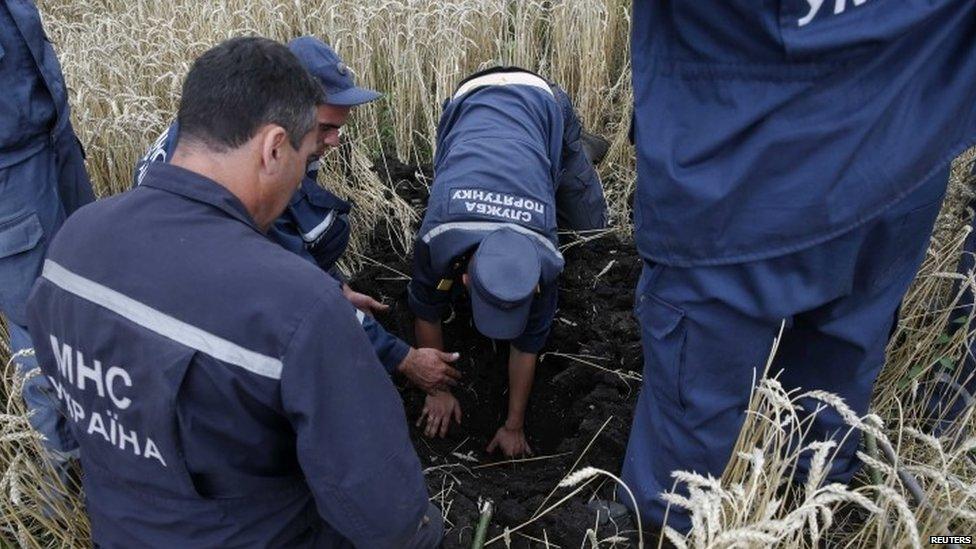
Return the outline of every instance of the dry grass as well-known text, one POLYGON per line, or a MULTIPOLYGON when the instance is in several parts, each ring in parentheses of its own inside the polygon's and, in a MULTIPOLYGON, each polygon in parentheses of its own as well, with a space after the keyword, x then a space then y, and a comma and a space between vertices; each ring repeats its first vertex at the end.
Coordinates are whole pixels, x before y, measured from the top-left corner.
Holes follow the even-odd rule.
MULTIPOLYGON (((334 154, 319 179, 322 184, 355 202, 351 251, 364 252, 378 219, 388 219, 392 238, 404 252, 411 240, 411 210, 369 170, 371 158, 384 148, 402 159, 422 163, 430 161, 441 102, 467 73, 493 64, 513 64, 540 71, 561 83, 575 97, 584 124, 610 138, 614 142, 602 169, 604 177, 620 182, 607 190, 618 222, 625 225, 628 213, 627 198, 633 184, 633 161, 627 142, 630 94, 627 40, 629 0, 590 0, 575 2, 476 0, 437 2, 432 0, 230 1, 207 3, 185 0, 162 3, 139 0, 40 0, 46 28, 59 53, 70 91, 75 127, 88 152, 88 168, 100 197, 127 190, 133 164, 175 116, 182 79, 194 58, 221 39, 252 32, 283 41, 311 33, 333 44, 356 74, 359 82, 385 93, 385 99, 357 109, 347 135, 348 146, 334 154)), ((345 267, 354 271, 358 265, 354 254, 346 254, 345 267)))
POLYGON ((27 410, 20 396, 26 378, 15 375, 15 361, 19 356, 9 357, 9 350, 4 346, 0 351, 4 355, 0 396, 3 407, 0 411, 0 466, 2 470, 0 477, 0 542, 3 546, 36 547, 80 547, 90 545, 88 520, 84 513, 80 487, 71 480, 76 474, 63 481, 49 463, 41 435, 30 427, 27 410))
MULTIPOLYGON (((334 44, 364 84, 386 92, 386 99, 356 111, 346 146, 330 155, 321 183, 356 201, 349 267, 355 270, 378 219, 388 221, 388 236, 402 252, 410 245, 412 212, 370 169, 370 160, 383 148, 405 160, 429 162, 440 103, 464 74, 495 63, 515 64, 535 69, 561 83, 570 92, 587 127, 607 136, 614 143, 602 169, 617 231, 628 231, 628 197, 633 188, 633 153, 626 141, 631 97, 627 40, 628 0, 454 0, 355 0, 172 2, 105 0, 39 0, 49 33, 60 55, 70 89, 75 126, 88 151, 88 167, 101 197, 127 189, 133 163, 174 116, 181 81, 192 59, 220 39, 243 33, 256 33, 282 40, 312 33, 334 44)), ((788 440, 806 427, 795 412, 797 393, 785 393, 774 378, 760 382, 735 457, 720 480, 679 473, 676 480, 691 486, 691 497, 673 502, 691 508, 695 527, 686 538, 670 533, 674 543, 698 547, 814 546, 825 541, 831 545, 881 547, 919 546, 932 534, 970 534, 976 531, 976 431, 973 407, 935 434, 925 408, 934 378, 960 359, 973 340, 967 330, 952 331, 950 311, 960 298, 959 283, 976 288, 976 277, 954 275, 971 212, 966 209, 973 185, 963 177, 976 152, 961 158, 927 258, 908 297, 877 389, 870 418, 849 417, 852 428, 873 433, 881 452, 862 454, 875 472, 864 471, 852 487, 823 484, 819 474, 830 464, 832 445, 812 442, 805 449, 817 455, 815 472, 805 484, 788 489, 798 449, 789 449, 788 440), (924 493, 922 504, 911 494, 912 477, 924 493)), ((7 364, 0 386, 0 545, 79 547, 86 542, 88 527, 76 489, 62 485, 43 460, 39 437, 30 430, 19 394, 23 381, 13 376, 5 338, 0 332, 0 364, 7 364)), ((592 547, 622 545, 622 538, 593 530, 583 544, 592 547)), ((452 486, 444 485, 437 499, 448 502, 452 486)), ((815 395, 838 407, 831 395, 815 395)), ((579 478, 585 486, 597 477, 579 478)))

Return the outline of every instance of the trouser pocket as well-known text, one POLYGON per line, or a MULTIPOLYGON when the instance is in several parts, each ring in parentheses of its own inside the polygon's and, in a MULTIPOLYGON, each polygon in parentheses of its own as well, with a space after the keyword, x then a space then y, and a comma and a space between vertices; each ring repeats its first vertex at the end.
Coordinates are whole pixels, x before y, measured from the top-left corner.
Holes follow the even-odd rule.
POLYGON ((24 306, 33 283, 39 273, 44 250, 40 245, 44 235, 43 227, 36 212, 30 211, 5 220, 0 219, 0 311, 16 324, 26 325, 24 306))
POLYGON ((684 370, 686 338, 685 314, 683 310, 663 300, 647 289, 654 278, 646 267, 642 275, 636 298, 635 315, 641 328, 641 337, 644 356, 644 385, 650 388, 662 399, 683 412, 685 406, 681 387, 684 370))
POLYGON ((64 212, 57 191, 56 160, 53 148, 45 148, 17 164, 0 169, 0 254, 0 310, 12 321, 22 326, 26 326, 25 303, 34 281, 40 272, 44 254, 51 237, 64 220, 64 212))
POLYGON ((864 279, 870 281, 869 287, 873 290, 879 290, 893 284, 906 284, 915 274, 924 257, 944 197, 949 174, 947 169, 938 171, 917 189, 885 213, 868 229, 864 239, 860 275, 864 279))

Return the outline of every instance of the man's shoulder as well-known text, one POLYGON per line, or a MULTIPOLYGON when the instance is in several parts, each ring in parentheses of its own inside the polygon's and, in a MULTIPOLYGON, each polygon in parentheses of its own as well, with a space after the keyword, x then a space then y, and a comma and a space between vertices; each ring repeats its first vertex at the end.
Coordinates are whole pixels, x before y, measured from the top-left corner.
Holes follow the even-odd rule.
POLYGON ((77 241, 83 239, 92 231, 105 227, 110 227, 114 222, 113 218, 119 214, 120 206, 124 208, 124 198, 122 194, 96 200, 79 208, 69 216, 62 225, 53 242, 64 241, 77 241))
POLYGON ((55 240, 69 241, 78 243, 90 240, 100 248, 122 240, 126 237, 133 236, 132 232, 140 230, 147 225, 145 215, 150 208, 163 205, 157 201, 166 201, 172 198, 167 193, 146 188, 137 188, 96 200, 78 209, 69 216, 59 231, 55 240))
POLYGON ((258 239, 254 244, 253 266, 256 274, 285 294, 294 294, 309 300, 316 299, 331 298, 341 294, 341 287, 339 282, 315 264, 286 249, 278 244, 268 239, 258 239), (339 293, 333 292, 332 288, 339 290, 339 293))
POLYGON ((191 275, 202 283, 223 278, 227 279, 226 291, 232 292, 236 281, 264 287, 264 291, 285 294, 298 291, 302 288, 321 286, 323 279, 332 279, 316 266, 284 248, 246 224, 211 210, 211 206, 182 198, 164 190, 141 186, 120 194, 97 201, 80 209, 67 220, 55 240, 52 255, 83 255, 91 259, 110 260, 124 260, 128 272, 147 276, 161 272, 170 272, 189 283, 191 275))
POLYGON ((249 226, 232 219, 214 221, 194 210, 192 201, 181 201, 192 212, 182 217, 179 210, 147 208, 137 193, 169 194, 164 191, 141 187, 81 209, 62 229, 51 248, 49 259, 64 269, 175 319, 242 346, 273 356, 281 353, 292 332, 321 307, 337 312, 343 298, 338 282, 313 264, 286 250, 249 226))

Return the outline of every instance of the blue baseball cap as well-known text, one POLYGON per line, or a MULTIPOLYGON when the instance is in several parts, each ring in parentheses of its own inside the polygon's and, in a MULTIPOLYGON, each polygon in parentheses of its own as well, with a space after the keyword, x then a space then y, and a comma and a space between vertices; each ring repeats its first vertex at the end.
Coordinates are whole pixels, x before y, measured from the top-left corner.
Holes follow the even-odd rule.
POLYGON ((355 106, 370 102, 382 96, 379 92, 356 86, 353 73, 332 48, 321 40, 311 36, 305 36, 294 39, 288 43, 288 48, 299 59, 302 64, 322 85, 326 94, 326 104, 338 106, 355 106))
POLYGON ((501 340, 511 340, 522 334, 527 324, 534 295, 541 277, 541 260, 535 245, 529 237, 511 229, 503 228, 492 232, 484 238, 470 260, 468 268, 472 312, 476 328, 485 336, 501 340))

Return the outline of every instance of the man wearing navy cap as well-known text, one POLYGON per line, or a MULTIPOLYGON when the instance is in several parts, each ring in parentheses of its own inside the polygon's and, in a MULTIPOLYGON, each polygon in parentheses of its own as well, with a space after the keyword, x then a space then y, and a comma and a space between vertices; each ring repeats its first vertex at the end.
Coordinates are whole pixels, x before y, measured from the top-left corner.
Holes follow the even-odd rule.
MULTIPOLYGON (((400 372, 427 393, 454 384, 460 375, 450 364, 458 355, 427 348, 413 349, 406 343, 385 331, 373 317, 373 313, 386 311, 389 307, 364 294, 352 290, 338 271, 336 264, 347 246, 350 230, 348 219, 351 205, 317 183, 319 159, 328 149, 339 147, 341 131, 354 107, 377 99, 382 95, 374 90, 357 87, 351 71, 331 47, 315 37, 308 36, 293 39, 287 46, 321 85, 326 95, 326 103, 317 108, 317 120, 321 146, 316 152, 317 159, 309 164, 306 175, 283 214, 276 221, 268 236, 285 248, 311 262, 341 281, 344 295, 362 312, 359 317, 382 363, 389 373, 400 372)), ((180 130, 178 122, 174 122, 156 141, 136 166, 132 186, 138 186, 151 162, 168 162, 178 144, 180 130)))
POLYGON ((265 236, 285 208, 320 146, 315 111, 325 101, 321 87, 283 44, 257 37, 241 37, 223 42, 197 58, 184 81, 178 116, 183 135, 170 163, 151 163, 139 187, 82 208, 69 219, 52 244, 28 303, 28 319, 42 371, 54 386, 80 448, 86 504, 94 544, 99 547, 294 547, 433 548, 442 539, 442 513, 430 504, 422 470, 408 434, 402 403, 336 281, 265 236))
MULTIPOLYGON (((538 353, 545 344, 556 308, 557 278, 565 263, 558 249, 557 228, 581 231, 605 228, 607 219, 606 202, 580 125, 568 96, 560 87, 520 68, 498 67, 466 78, 446 103, 439 123, 434 164, 435 175, 425 216, 415 245, 413 278, 408 287, 409 303, 416 317, 417 344, 443 349, 441 318, 448 311, 453 292, 466 285, 476 329, 489 338, 511 341, 508 369, 510 387, 508 417, 488 446, 488 452, 500 448, 507 457, 530 453, 523 426, 538 353)), ((417 425, 426 423, 425 434, 445 436, 451 420, 461 421, 459 402, 446 390, 429 396, 417 425)))
MULTIPOLYGON (((645 382, 636 408, 623 473, 644 518, 661 526, 667 510, 660 493, 672 489, 676 469, 719 477, 730 460, 754 383, 761 375, 771 343, 786 323, 772 371, 788 389, 823 390, 840 395, 858 416, 868 412, 873 384, 880 370, 898 306, 923 257, 946 186, 949 161, 976 141, 976 1, 962 0, 935 2, 783 0, 779 2, 675 0, 633 3, 632 63, 635 107, 634 126, 638 179, 634 207, 636 245, 645 263, 637 289, 636 313, 642 328, 645 382)), ((818 412, 804 442, 833 438, 839 445, 826 481, 847 482, 860 466, 856 454, 859 436, 829 407, 818 412)), ((670 508, 667 525, 685 531, 692 525, 684 509, 670 508)), ((797 478, 807 474, 811 452, 801 454, 797 478)), ((801 401, 807 412, 818 409, 817 401, 801 401)))

